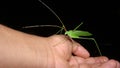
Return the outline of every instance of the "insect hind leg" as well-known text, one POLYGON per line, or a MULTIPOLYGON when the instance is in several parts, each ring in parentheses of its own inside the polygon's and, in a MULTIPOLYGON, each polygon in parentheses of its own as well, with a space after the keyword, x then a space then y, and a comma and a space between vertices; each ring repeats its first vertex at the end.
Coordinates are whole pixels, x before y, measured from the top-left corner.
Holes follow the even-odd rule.
POLYGON ((97 42, 94 38, 87 38, 81 37, 78 39, 84 39, 89 40, 93 40, 96 46, 96 48, 97 48, 100 55, 101 57, 102 55, 101 51, 97 42))

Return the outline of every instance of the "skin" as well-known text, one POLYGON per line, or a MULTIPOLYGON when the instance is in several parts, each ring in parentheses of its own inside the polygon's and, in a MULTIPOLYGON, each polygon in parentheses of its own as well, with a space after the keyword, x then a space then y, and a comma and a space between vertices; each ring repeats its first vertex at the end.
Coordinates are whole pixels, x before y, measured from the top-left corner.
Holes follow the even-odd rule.
POLYGON ((7 27, 2 25, 0 25, 0 68, 120 68, 120 63, 117 61, 113 59, 108 59, 108 58, 104 56, 96 57, 90 57, 90 55, 88 51, 78 43, 71 39, 66 36, 62 35, 55 35, 48 37, 41 37, 24 33, 7 27))

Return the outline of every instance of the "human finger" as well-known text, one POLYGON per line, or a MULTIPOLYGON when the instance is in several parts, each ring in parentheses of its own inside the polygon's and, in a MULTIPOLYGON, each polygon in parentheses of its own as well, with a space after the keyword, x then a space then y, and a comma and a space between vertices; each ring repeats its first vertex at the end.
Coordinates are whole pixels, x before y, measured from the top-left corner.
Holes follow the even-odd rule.
POLYGON ((106 62, 107 60, 108 62, 108 58, 104 56, 99 57, 95 57, 85 58, 87 59, 83 58, 77 56, 74 56, 74 57, 80 65, 82 63, 89 64, 102 63, 106 62))
POLYGON ((104 56, 99 56, 101 57, 91 57, 86 59, 85 62, 86 63, 92 64, 97 63, 103 63, 109 60, 108 59, 108 58, 104 56))
POLYGON ((104 63, 98 67, 101 68, 120 68, 118 62, 117 61, 112 59, 112 60, 107 61, 109 62, 104 63))
POLYGON ((78 43, 74 41, 73 44, 73 54, 80 57, 84 58, 88 58, 90 55, 88 51, 81 45, 78 43))

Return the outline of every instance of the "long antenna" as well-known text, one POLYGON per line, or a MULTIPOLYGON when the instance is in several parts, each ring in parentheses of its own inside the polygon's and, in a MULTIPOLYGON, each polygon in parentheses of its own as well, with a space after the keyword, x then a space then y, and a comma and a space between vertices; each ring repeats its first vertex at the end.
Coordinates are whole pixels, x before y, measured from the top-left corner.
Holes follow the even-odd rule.
POLYGON ((62 25, 65 31, 67 31, 67 28, 66 30, 65 26, 60 18, 55 12, 56 11, 54 11, 46 4, 41 0, 38 1, 40 2, 47 8, 55 15, 62 25))

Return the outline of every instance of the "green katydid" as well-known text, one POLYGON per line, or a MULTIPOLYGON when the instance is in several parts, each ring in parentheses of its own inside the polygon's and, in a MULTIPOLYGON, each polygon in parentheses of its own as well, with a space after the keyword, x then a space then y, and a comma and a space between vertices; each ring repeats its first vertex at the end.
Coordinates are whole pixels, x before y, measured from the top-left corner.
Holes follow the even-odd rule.
POLYGON ((62 32, 64 29, 65 33, 63 33, 71 38, 81 39, 92 40, 93 40, 97 48, 100 55, 102 56, 102 54, 98 45, 95 39, 93 38, 87 38, 82 36, 90 36, 93 34, 87 31, 77 30, 83 23, 83 22, 77 26, 77 27, 72 30, 68 30, 68 32, 65 26, 60 18, 48 5, 43 2, 44 1, 39 0, 39 2, 40 2, 47 8, 55 15, 62 25, 62 27, 55 25, 40 25, 26 26, 22 28, 27 28, 40 27, 47 27, 45 26, 50 27, 56 27, 61 29, 56 33, 62 32))

